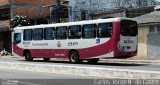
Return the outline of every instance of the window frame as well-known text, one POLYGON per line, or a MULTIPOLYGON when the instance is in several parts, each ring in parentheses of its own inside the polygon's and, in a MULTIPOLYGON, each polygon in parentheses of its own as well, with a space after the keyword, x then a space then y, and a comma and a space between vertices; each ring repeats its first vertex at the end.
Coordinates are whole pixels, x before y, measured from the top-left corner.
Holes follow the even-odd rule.
MULTIPOLYGON (((68 30, 68 27, 67 26, 59 26, 59 27, 56 27, 55 34, 56 34, 56 38, 57 40, 64 40, 67 39, 67 36, 68 36, 68 31, 67 30, 68 30), (61 28, 62 29, 62 27, 65 27, 65 35, 62 35, 62 33, 61 32, 63 32, 63 30, 61 30, 61 32, 60 33, 57 33, 59 28, 60 29, 61 28), (65 36, 65 37, 62 37, 62 36, 65 36), (61 34, 61 36, 59 36, 61 34), (60 37, 60 38, 57 38, 60 37)), ((64 33, 63 33, 64 34, 64 33)))
POLYGON ((155 26, 150 26, 149 29, 150 34, 151 33, 155 33, 156 31, 155 26))
POLYGON ((55 36, 55 27, 46 27, 46 28, 45 27, 43 31, 44 31, 44 36, 43 37, 44 37, 44 40, 54 40, 56 36, 55 36), (46 35, 48 35, 48 33, 46 34, 46 31, 47 29, 52 29, 52 32, 51 31, 50 38, 47 38, 46 35), (52 37, 51 36, 52 36, 52 37), (52 39, 51 38, 52 38, 52 39))
MULTIPOLYGON (((33 29, 24 29, 23 34, 23 40, 26 41, 32 41, 33 37, 33 29), (26 34, 25 31, 28 31, 26 30, 31 30, 30 35, 30 39, 26 39, 26 36, 25 38, 26 34)), ((27 34, 27 36, 28 36, 28 35, 27 34)))
POLYGON ((158 25, 157 28, 157 34, 160 34, 160 25, 158 25))
MULTIPOLYGON (((68 39, 80 39, 82 36, 82 32, 81 25, 71 25, 73 26, 69 26, 68 29, 68 39), (78 30, 77 35, 79 35, 81 36, 77 36, 71 37, 72 35, 70 34, 73 34, 69 31, 72 29, 76 29, 74 28, 70 28, 72 27, 76 27, 74 26, 79 26, 75 28, 79 29, 78 30), (79 34, 79 33, 80 33, 81 34, 79 34)), ((75 31, 73 31, 74 35, 76 34, 75 31)))
POLYGON ((35 28, 33 29, 33 34, 32 35, 33 35, 33 40, 37 41, 37 40, 43 40, 43 34, 45 34, 43 33, 43 28, 35 28), (36 33, 35 31, 37 30, 41 30, 41 34, 39 33, 40 31, 37 31, 37 34, 35 34, 36 33), (38 38, 36 39, 35 35, 38 36, 38 38), (39 36, 41 39, 39 39, 39 36), (39 33, 39 34, 38 33, 39 33), (41 37, 40 36, 41 36, 41 37))
POLYGON ((123 36, 137 36, 138 34, 138 26, 136 21, 128 20, 124 20, 126 19, 122 20, 121 19, 120 26, 120 34, 123 36))
POLYGON ((103 23, 99 23, 97 24, 97 36, 98 38, 109 38, 113 36, 113 26, 112 26, 112 22, 103 22, 103 23), (104 33, 102 33, 102 32, 104 32, 104 29, 103 30, 101 29, 101 33, 102 35, 100 36, 100 29, 99 28, 101 27, 98 25, 104 24, 108 26, 105 28, 106 33, 104 34, 104 33), (107 34, 106 34, 107 33, 107 34))
MULTIPOLYGON (((82 38, 85 39, 91 39, 96 38, 97 32, 96 34, 97 24, 93 23, 89 24, 84 24, 82 27, 82 38), (94 28, 91 28, 94 30, 92 31, 89 30, 89 31, 83 31, 86 29, 83 27, 88 25, 94 25, 94 28), (90 31, 92 33, 93 32, 94 33, 92 38, 92 36, 88 37, 85 36, 87 33, 85 35, 85 32, 89 32, 90 31)), ((88 36, 90 34, 86 35, 88 36)))

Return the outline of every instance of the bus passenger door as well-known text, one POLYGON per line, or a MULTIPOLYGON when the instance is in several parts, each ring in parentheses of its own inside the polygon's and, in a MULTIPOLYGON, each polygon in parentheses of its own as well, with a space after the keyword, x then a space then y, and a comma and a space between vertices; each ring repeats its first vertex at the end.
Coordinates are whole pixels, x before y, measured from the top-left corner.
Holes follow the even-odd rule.
POLYGON ((13 39, 12 44, 12 50, 13 54, 14 54, 18 55, 23 56, 23 51, 20 46, 21 46, 22 36, 22 35, 21 31, 19 31, 15 32, 17 31, 13 32, 13 34, 12 41, 13 39))

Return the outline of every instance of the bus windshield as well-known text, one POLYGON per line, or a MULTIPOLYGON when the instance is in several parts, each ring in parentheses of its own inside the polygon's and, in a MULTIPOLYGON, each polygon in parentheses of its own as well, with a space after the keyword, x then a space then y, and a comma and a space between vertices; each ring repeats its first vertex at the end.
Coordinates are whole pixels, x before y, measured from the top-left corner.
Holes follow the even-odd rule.
POLYGON ((14 36, 14 42, 17 43, 21 42, 21 33, 15 33, 14 36))
POLYGON ((137 23, 136 21, 126 20, 122 20, 121 23, 121 34, 124 36, 136 36, 138 34, 138 30, 137 23))

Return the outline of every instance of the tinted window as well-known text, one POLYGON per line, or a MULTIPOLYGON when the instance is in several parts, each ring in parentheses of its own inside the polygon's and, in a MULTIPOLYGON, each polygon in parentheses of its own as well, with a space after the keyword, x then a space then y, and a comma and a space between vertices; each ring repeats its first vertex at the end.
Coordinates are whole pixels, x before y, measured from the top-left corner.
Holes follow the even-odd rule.
POLYGON ((53 40, 55 37, 55 29, 53 28, 45 28, 44 31, 44 39, 47 40, 53 40))
POLYGON ((81 38, 81 26, 79 25, 75 25, 77 26, 70 26, 68 30, 68 38, 71 39, 77 39, 81 38))
POLYGON ((36 40, 42 40, 43 38, 43 29, 41 28, 37 28, 33 30, 33 39, 36 40))
POLYGON ((21 42, 21 33, 15 33, 14 36, 14 42, 19 43, 17 42, 21 42))
POLYGON ((64 27, 57 27, 56 30, 56 39, 67 39, 67 27, 63 26, 64 27))
POLYGON ((94 24, 89 24, 87 25, 83 25, 82 30, 83 32, 82 37, 85 38, 95 38, 96 36, 96 25, 94 24))
POLYGON ((160 26, 157 26, 157 33, 160 33, 160 26))
POLYGON ((135 36, 139 33, 138 32, 137 22, 128 20, 122 20, 121 23, 121 34, 124 36, 135 36))
POLYGON ((25 29, 24 32, 24 40, 32 40, 32 29, 25 29))
POLYGON ((112 23, 100 23, 99 25, 98 23, 98 28, 96 29, 98 29, 97 33, 99 38, 104 38, 113 36, 112 35, 112 23))

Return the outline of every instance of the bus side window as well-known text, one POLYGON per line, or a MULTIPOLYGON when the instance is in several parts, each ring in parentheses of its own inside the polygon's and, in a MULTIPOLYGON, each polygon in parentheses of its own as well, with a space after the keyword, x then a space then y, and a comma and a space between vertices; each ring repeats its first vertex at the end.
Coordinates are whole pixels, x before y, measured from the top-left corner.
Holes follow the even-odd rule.
POLYGON ((88 25, 83 25, 82 30, 82 37, 85 38, 95 38, 96 36, 96 26, 97 28, 96 24, 86 24, 88 25))
POLYGON ((97 35, 98 33, 98 38, 103 38, 112 37, 112 23, 99 23, 98 26, 97 35))
POLYGON ((55 36, 55 28, 49 27, 51 28, 44 28, 44 39, 47 40, 54 40, 55 36))
POLYGON ((32 40, 32 29, 25 29, 24 31, 24 35, 23 39, 26 41, 32 40))
POLYGON ((33 31, 33 39, 36 40, 42 40, 43 38, 43 29, 41 28, 35 28, 33 31))
POLYGON ((56 39, 67 39, 67 27, 65 26, 60 26, 62 27, 57 27, 56 30, 56 39))
POLYGON ((71 39, 80 39, 81 37, 81 26, 80 25, 76 25, 74 26, 70 26, 68 29, 68 38, 71 39))

